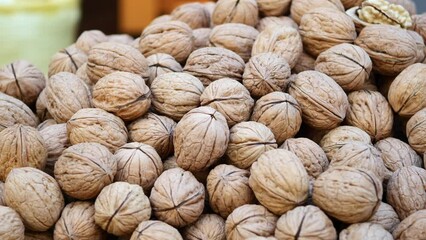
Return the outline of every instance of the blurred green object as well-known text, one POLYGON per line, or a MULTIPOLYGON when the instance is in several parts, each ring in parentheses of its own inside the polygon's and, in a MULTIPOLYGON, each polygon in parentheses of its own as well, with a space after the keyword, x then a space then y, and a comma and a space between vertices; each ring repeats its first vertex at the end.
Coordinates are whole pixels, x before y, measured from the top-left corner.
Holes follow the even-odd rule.
POLYGON ((80 16, 80 0, 0 0, 0 65, 2 66, 18 59, 24 59, 29 61, 39 67, 43 72, 47 73, 48 66, 51 56, 59 50, 71 44, 75 41, 75 36, 80 16))

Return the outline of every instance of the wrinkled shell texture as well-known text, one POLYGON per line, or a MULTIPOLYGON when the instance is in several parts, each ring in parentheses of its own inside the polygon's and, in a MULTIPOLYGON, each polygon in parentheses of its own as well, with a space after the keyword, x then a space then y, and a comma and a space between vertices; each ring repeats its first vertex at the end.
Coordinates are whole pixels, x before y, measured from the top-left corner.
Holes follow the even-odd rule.
POLYGON ((274 235, 274 231, 276 227, 277 217, 266 209, 264 206, 258 205, 247 204, 240 207, 234 210, 230 216, 226 220, 225 225, 226 235, 227 239, 239 240, 243 240, 252 237, 268 237, 274 235))
POLYGON ((372 223, 359 223, 357 224, 353 224, 351 225, 347 228, 342 231, 339 235, 339 239, 344 240, 359 240, 363 239, 380 240, 393 240, 391 233, 390 233, 384 229, 381 225, 372 223))
POLYGON ((70 145, 67 134, 67 129, 65 123, 61 124, 56 124, 48 126, 41 130, 39 132, 45 143, 47 150, 48 155, 47 158, 46 167, 45 171, 49 173, 49 174, 53 174, 54 166, 57 160, 65 149, 70 145))
POLYGON ((87 61, 88 57, 83 51, 79 50, 76 46, 73 45, 61 50, 52 56, 52 58, 49 64, 48 71, 48 76, 50 77, 60 72, 66 72, 75 73, 81 65, 87 61))
POLYGON ((230 78, 241 81, 244 70, 245 66, 244 60, 237 54, 228 49, 216 47, 206 47, 193 51, 189 57, 183 70, 188 73, 200 79, 204 86, 208 86, 212 82, 219 79, 224 78, 230 78))
POLYGON ((213 214, 206 214, 201 216, 195 223, 187 227, 183 232, 183 236, 188 240, 210 239, 211 240, 226 240, 225 229, 225 221, 220 216, 213 214))
POLYGON ((22 222, 18 213, 11 208, 3 206, 0 206, 0 238, 2 239, 19 240, 24 240, 24 236, 25 228, 23 223, 22 222))
POLYGON ((237 208, 243 205, 254 203, 255 197, 253 192, 249 185, 249 178, 250 172, 246 170, 240 169, 232 165, 226 165, 222 164, 217 166, 212 170, 210 172, 207 178, 207 184, 206 186, 209 198, 210 205, 213 210, 225 219, 237 208))
POLYGON ((214 25, 218 25, 226 23, 242 23, 253 27, 257 24, 258 20, 258 6, 256 0, 219 0, 216 4, 216 6, 212 14, 212 20, 214 25))
POLYGON ((420 239, 424 237, 426 233, 426 210, 420 210, 415 213, 414 213, 402 221, 393 232, 393 237, 396 239, 406 240, 413 239, 420 239))
POLYGON ((95 209, 93 203, 87 202, 74 202, 69 204, 64 208, 61 216, 55 226, 54 233, 54 239, 72 239, 74 238, 84 240, 99 240, 103 238, 103 232, 101 228, 96 225, 94 217, 95 209))
POLYGON ((59 218, 64 205, 64 200, 60 188, 55 179, 43 172, 33 168, 25 167, 23 168, 16 168, 11 171, 5 183, 5 200, 7 205, 15 210, 20 216, 27 229, 35 231, 45 231, 54 225, 59 218))
POLYGON ((282 144, 286 139, 294 137, 299 130, 302 122, 302 111, 300 105, 293 97, 286 93, 280 92, 273 92, 264 96, 257 101, 254 108, 251 120, 261 123, 270 128, 273 133, 278 144, 282 144))
POLYGON ((324 130, 336 128, 345 118, 347 109, 349 106, 348 100, 346 95, 342 88, 331 78, 324 74, 316 71, 304 71, 306 72, 299 73, 294 81, 290 84, 289 91, 290 95, 295 98, 300 105, 304 123, 316 129, 324 130))
POLYGON ((360 6, 363 1, 364 0, 341 0, 342 3, 346 10, 347 9, 357 6, 360 6))
POLYGON ((209 28, 201 28, 193 30, 194 44, 194 50, 200 49, 201 48, 208 47, 210 43, 209 44, 209 39, 211 31, 211 29, 209 28))
POLYGON ((72 145, 85 142, 96 142, 108 147, 109 150, 113 152, 127 142, 127 130, 123 121, 119 118, 103 110, 95 108, 80 109, 76 114, 75 113, 67 123, 67 128, 69 139, 72 145))
POLYGON ((296 23, 300 24, 301 19, 305 14, 314 9, 322 7, 323 8, 328 8, 330 9, 344 11, 344 6, 343 6, 341 1, 339 0, 318 0, 314 1, 310 0, 292 0, 292 4, 290 10, 291 16, 296 23))
POLYGON ((344 166, 340 166, 331 168, 319 176, 314 183, 313 190, 313 203, 324 211, 328 215, 346 223, 354 223, 366 221, 374 214, 380 204, 383 191, 381 183, 374 174, 366 171, 344 166))
POLYGON ((6 128, 15 124, 21 124, 30 126, 35 127, 39 124, 39 120, 27 105, 21 101, 6 94, 0 92, 0 110, 3 114, 0 115, 0 131, 2 131, 6 128))
POLYGON ((172 20, 181 21, 185 23, 190 27, 193 29, 201 28, 210 26, 210 14, 202 3, 189 3, 188 4, 184 4, 174 9, 171 14, 171 18, 172 20))
POLYGON ((87 74, 87 62, 80 66, 80 68, 76 71, 75 75, 85 82, 89 87, 90 89, 93 84, 87 74))
POLYGON ((62 155, 59 158, 54 167, 54 175, 62 190, 68 195, 77 199, 84 200, 95 198, 101 191, 104 187, 112 183, 117 169, 117 163, 113 158, 112 153, 104 146, 98 143, 81 143, 72 146, 63 151, 62 155))
POLYGON ((226 78, 215 81, 206 87, 204 91, 200 97, 201 106, 208 106, 213 108, 220 112, 226 119, 229 126, 231 127, 238 123, 249 120, 254 105, 254 101, 251 97, 249 91, 239 82, 232 79, 226 78))
POLYGON ((420 34, 425 41, 426 39, 426 14, 419 14, 421 15, 416 15, 412 16, 413 22, 413 30, 420 34))
POLYGON ((279 239, 309 238, 313 236, 319 239, 329 240, 333 240, 337 238, 336 231, 331 220, 319 208, 315 206, 310 205, 308 206, 301 206, 289 211, 283 215, 279 218, 277 223, 277 227, 275 231, 275 237, 279 239))
POLYGON ((277 148, 277 144, 273 134, 271 130, 267 127, 264 124, 252 121, 244 122, 237 124, 230 129, 230 135, 228 147, 226 151, 227 160, 233 165, 240 168, 244 169, 248 169, 264 152, 275 149, 277 148))
POLYGON ((11 170, 18 167, 32 167, 42 169, 45 167, 48 154, 46 146, 43 139, 38 131, 34 128, 22 125, 14 125, 14 126, 7 128, 0 133, 0 181, 4 181, 11 170))
POLYGON ((151 84, 152 100, 152 106, 154 110, 177 121, 181 119, 186 113, 200 105, 200 97, 204 89, 203 85, 199 79, 187 73, 166 73, 156 78, 151 84))
POLYGON ((287 13, 289 11, 291 3, 291 0, 283 0, 285 1, 279 0, 257 0, 259 11, 262 15, 267 16, 280 16, 287 13))
POLYGON ((248 89, 253 97, 259 98, 269 93, 276 91, 285 91, 290 81, 291 70, 290 67, 285 59, 278 55, 273 53, 261 53, 252 57, 246 65, 243 76, 243 82, 244 86, 248 89))
POLYGON ((166 223, 160 221, 154 220, 149 220, 141 222, 131 236, 130 240, 153 240, 151 239, 160 240, 184 240, 178 230, 166 223))
POLYGON ((182 119, 176 126, 174 134, 174 153, 178 165, 183 169, 196 172, 204 170, 212 165, 225 154, 229 139, 229 129, 227 125, 225 117, 220 113, 214 109, 209 107, 201 107, 192 110, 182 118, 182 119))
POLYGON ((101 31, 97 30, 89 30, 81 33, 79 37, 77 39, 75 45, 76 47, 85 53, 88 54, 91 48, 96 45, 100 43, 108 41, 108 37, 101 31))
POLYGON ((0 181, 0 206, 4 206, 6 205, 5 200, 4 189, 5 185, 4 183, 0 181))
POLYGON ((151 192, 150 199, 153 212, 156 218, 177 228, 186 226, 196 221, 203 212, 205 197, 205 189, 203 184, 199 183, 191 173, 180 168, 173 168, 162 173, 158 179, 157 179, 151 192))
POLYGON ((96 224, 109 233, 119 236, 130 235, 137 227, 139 223, 150 219, 151 215, 151 206, 148 198, 144 193, 142 187, 136 185, 123 182, 116 182, 105 187, 96 199, 95 206, 95 218, 96 224))
POLYGON ((273 17, 264 17, 260 19, 256 27, 256 29, 260 32, 261 32, 267 28, 274 25, 278 26, 287 27, 291 27, 297 29, 298 29, 298 25, 295 23, 293 19, 287 16, 283 16, 277 17, 271 16, 273 17))
POLYGON ((392 206, 386 203, 382 202, 377 210, 371 217, 368 221, 369 222, 379 224, 388 231, 392 233, 396 226, 397 227, 400 222, 398 215, 392 207, 392 206))
POLYGON ((147 59, 149 67, 149 78, 148 85, 150 86, 156 77, 157 77, 163 74, 171 72, 181 72, 183 71, 182 67, 175 59, 175 58, 167 54, 163 53, 157 53, 147 57, 147 59))
MULTIPOLYGON (((39 95, 39 96, 36 102, 36 113, 41 122, 42 121, 53 118, 48 111, 47 106, 46 88, 44 88, 39 95)), ((0 99, 2 98, 2 94, 0 94, 0 99)), ((31 112, 30 115, 34 115, 35 114, 31 112)), ((36 118, 35 116, 33 117, 37 119, 36 121, 38 122, 37 116, 36 118)), ((3 107, 0 103, 0 107, 3 108, 3 107)), ((1 125, 0 127, 0 131, 2 129, 1 125)), ((4 121, 2 118, 1 121, 4 121)))
POLYGON ((280 215, 304 203, 308 196, 309 180, 308 175, 302 163, 297 156, 289 151, 281 149, 276 149, 263 153, 252 166, 250 172, 249 184, 259 202, 269 210, 275 214, 280 215))
POLYGON ((423 109, 418 112, 412 117, 410 119, 407 124, 406 129, 409 144, 413 149, 421 154, 422 153, 426 153, 426 137, 425 139, 426 133, 426 108, 423 109))
POLYGON ((315 70, 315 65, 316 59, 304 52, 302 52, 295 66, 292 70, 295 74, 302 73, 300 72, 311 70, 315 70))
POLYGON ((159 53, 165 53, 170 55, 175 58, 177 62, 183 63, 188 57, 193 50, 194 44, 194 39, 192 35, 192 30, 186 23, 179 21, 170 21, 168 22, 160 23, 148 26, 144 30, 141 35, 139 45, 139 49, 144 55, 148 57, 154 54, 159 53))

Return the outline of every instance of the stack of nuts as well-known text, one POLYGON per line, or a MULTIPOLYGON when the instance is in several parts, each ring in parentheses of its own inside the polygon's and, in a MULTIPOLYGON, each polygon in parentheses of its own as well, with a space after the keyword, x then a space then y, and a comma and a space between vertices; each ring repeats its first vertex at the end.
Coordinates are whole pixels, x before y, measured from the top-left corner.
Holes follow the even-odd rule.
POLYGON ((74 44, 53 55, 47 76, 28 61, 14 61, 0 70, 0 240, 98 240, 102 239, 163 240, 321 239, 325 240, 378 239, 396 239, 419 240, 426 238, 426 171, 424 167, 426 147, 426 14, 417 15, 412 0, 387 1, 381 0, 221 0, 215 2, 183 4, 170 14, 156 18, 136 40, 124 34, 108 36, 97 30, 83 32, 74 44))

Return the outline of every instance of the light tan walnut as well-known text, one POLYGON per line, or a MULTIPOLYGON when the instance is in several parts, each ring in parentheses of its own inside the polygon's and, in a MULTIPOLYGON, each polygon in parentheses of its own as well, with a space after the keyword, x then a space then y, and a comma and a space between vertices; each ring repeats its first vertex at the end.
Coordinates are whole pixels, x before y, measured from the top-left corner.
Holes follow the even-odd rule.
POLYGON ((214 25, 218 25, 226 23, 240 23, 255 27, 258 21, 258 5, 256 0, 219 0, 216 4, 215 8, 212 14, 212 21, 214 25))
POLYGON ((305 14, 314 9, 322 7, 323 8, 327 8, 335 10, 344 11, 344 6, 343 6, 341 1, 339 0, 314 0, 316 1, 308 0, 292 0, 292 2, 290 10, 291 16, 296 23, 300 25, 301 19, 305 14))
POLYGON ((292 70, 293 72, 297 74, 302 72, 305 71, 311 70, 315 70, 315 65, 316 59, 304 52, 302 52, 302 53, 296 63, 296 64, 292 70))
POLYGON ((393 209, 391 205, 387 204, 388 203, 381 202, 377 210, 370 218, 367 222, 375 223, 381 225, 383 228, 392 233, 395 228, 399 225, 400 221, 398 216, 394 209, 393 209))
POLYGON ((183 4, 174 9, 171 13, 171 19, 177 21, 181 21, 185 23, 190 27, 193 29, 209 27, 210 25, 210 18, 211 18, 210 14, 202 3, 194 3, 196 2, 192 3, 183 4))
MULTIPOLYGON (((38 99, 37 97, 36 106, 36 113, 41 122, 42 121, 49 119, 53 119, 53 118, 49 112, 48 113, 47 105, 46 88, 44 88, 40 93, 38 99)), ((0 99, 1 99, 3 95, 2 96, 0 92, 0 99)), ((31 113, 33 114, 32 111, 31 113)), ((1 130, 1 125, 0 128, 1 130)), ((38 119, 37 120, 38 122, 38 119)))
POLYGON ((1 239, 14 240, 22 240, 26 239, 24 234, 25 230, 24 224, 23 224, 19 215, 16 211, 11 208, 4 206, 0 206, 0 237, 1 239))
POLYGON ((209 40, 210 34, 212 29, 208 28, 201 28, 193 30, 194 44, 194 51, 201 48, 208 47, 210 43, 209 44, 209 40))
POLYGON ((133 37, 128 34, 111 34, 107 36, 108 42, 118 43, 130 45, 133 43, 134 39, 133 37))
MULTIPOLYGON (((163 163, 163 171, 165 171, 174 168, 179 168, 179 167, 174 156, 170 156, 170 157, 166 159, 163 163)), ((201 183, 206 184, 208 175, 210 171, 210 169, 206 169, 206 170, 193 173, 194 177, 201 183)))
POLYGON ((41 130, 39 132, 44 141, 48 153, 45 171, 49 174, 53 176, 54 167, 57 160, 65 149, 69 147, 70 143, 68 138, 66 124, 62 123, 63 124, 56 124, 48 126, 41 130))
POLYGON ((78 69, 75 74, 75 75, 83 81, 89 87, 90 91, 93 85, 93 84, 87 74, 87 62, 83 64, 78 68, 78 69))
POLYGON ((149 220, 141 222, 131 236, 130 240, 153 240, 151 239, 160 240, 184 240, 178 230, 166 223, 156 220, 149 220))
POLYGON ((88 54, 92 47, 96 45, 97 44, 108 41, 108 38, 102 31, 98 30, 88 30, 83 32, 82 32, 76 41, 75 46, 86 54, 88 54))
POLYGON ((408 138, 408 142, 413 149, 421 154, 426 152, 426 140, 425 136, 426 132, 426 108, 424 108, 416 113, 413 117, 411 117, 406 126, 406 133, 408 138))
POLYGON ((351 225, 347 228, 341 231, 339 235, 339 239, 344 240, 366 239, 377 240, 393 240, 392 234, 385 230, 381 225, 373 223, 356 223, 358 224, 353 224, 351 225))
POLYGON ((200 218, 193 224, 187 227, 183 231, 183 236, 188 240, 208 239, 213 240, 226 240, 225 227, 225 221, 219 216, 215 214, 205 214, 200 216, 200 218))
POLYGON ((426 210, 419 210, 409 216, 400 223, 393 232, 393 235, 394 239, 399 240, 422 239, 425 236, 426 232, 426 210))
POLYGON ((265 16, 281 16, 287 14, 289 11, 291 3, 291 0, 257 0, 257 2, 260 14, 264 15, 265 16))
MULTIPOLYGON (((167 14, 163 14, 165 15, 161 15, 153 19, 149 25, 148 26, 154 25, 154 24, 167 22, 172 21, 172 19, 171 15, 167 14)), ((139 47, 139 43, 137 46, 139 47)))
POLYGON ((412 26, 412 20, 409 13, 403 6, 391 3, 385 0, 365 0, 361 5, 357 13, 358 17, 362 20, 368 23, 375 24, 383 24, 397 26, 403 28, 408 28, 412 26))
POLYGON ((5 201, 4 188, 5 184, 4 183, 0 181, 0 206, 4 206, 6 205, 5 201))
POLYGON ((49 64, 48 69, 48 76, 50 77, 60 72, 66 72, 75 73, 81 65, 85 63, 88 59, 88 56, 74 45, 68 47, 61 50, 53 55, 49 64))
POLYGON ((0 116, 0 131, 2 131, 6 128, 12 126, 16 124, 21 124, 33 127, 37 127, 39 120, 32 111, 26 104, 19 100, 6 94, 0 92, 0 110, 2 113, 0 116))
POLYGON ((296 22, 291 18, 287 16, 271 16, 269 17, 265 17, 261 18, 256 26, 256 29, 260 32, 261 32, 267 28, 274 25, 284 27, 291 27, 297 29, 298 29, 298 26, 296 22))
POLYGON ((183 70, 181 65, 171 56, 167 54, 163 53, 157 53, 147 57, 147 59, 149 66, 149 81, 146 83, 150 86, 156 77, 157 77, 163 74, 171 72, 182 72, 183 70))

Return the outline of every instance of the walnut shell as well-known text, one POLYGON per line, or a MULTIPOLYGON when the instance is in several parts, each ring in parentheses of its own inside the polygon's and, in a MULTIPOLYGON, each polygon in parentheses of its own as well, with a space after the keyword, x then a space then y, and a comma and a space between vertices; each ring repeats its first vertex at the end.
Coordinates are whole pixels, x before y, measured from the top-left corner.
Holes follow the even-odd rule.
POLYGON ((231 78, 239 81, 242 79, 242 75, 244 71, 245 65, 244 60, 237 54, 227 49, 215 47, 207 47, 196 50, 189 56, 185 66, 184 71, 200 79, 204 86, 208 86, 212 82, 219 79, 224 78, 231 78))
POLYGON ((400 221, 397 214, 390 204, 386 204, 388 203, 381 202, 377 210, 368 220, 368 222, 375 223, 380 225, 388 231, 392 233, 395 228, 400 222, 400 221))
POLYGON ((37 130, 40 131, 44 130, 44 129, 53 125, 57 125, 58 123, 53 119, 48 119, 42 122, 37 126, 37 130))
POLYGON ((137 227, 139 223, 150 219, 151 215, 151 206, 148 197, 144 194, 143 189, 139 185, 131 184, 124 182, 116 182, 104 187, 95 202, 95 222, 103 229, 109 233, 119 236, 130 235, 137 227))
POLYGON ((101 109, 93 108, 80 109, 76 114, 75 113, 67 123, 67 129, 69 140, 72 145, 85 142, 97 142, 107 147, 112 153, 127 142, 127 130, 123 121, 119 118, 101 109), (98 134, 102 132, 102 135, 98 134))
POLYGON ((344 6, 343 6, 341 1, 339 0, 318 0, 314 1, 308 0, 292 0, 290 11, 292 19, 298 24, 300 25, 301 20, 302 16, 303 16, 310 11, 317 8, 328 8, 330 9, 344 11, 344 6))
POLYGON ((149 66, 149 74, 150 72, 148 84, 150 86, 154 80, 154 79, 163 74, 171 72, 182 72, 183 70, 181 65, 171 56, 167 54, 163 53, 157 53, 147 57, 147 59, 149 66))
POLYGON ((66 148, 70 145, 67 133, 66 123, 62 124, 56 124, 48 126, 41 130, 39 132, 44 141, 47 151, 47 159, 45 171, 46 172, 51 175, 53 175, 54 167, 57 160, 66 148))
POLYGON ((165 53, 170 55, 174 57, 179 63, 183 63, 188 57, 193 50, 194 44, 194 39, 192 35, 192 30, 186 23, 179 21, 167 21, 169 22, 160 23, 148 26, 144 30, 141 35, 139 45, 139 49, 144 55, 148 57, 153 54, 160 53, 165 53))
POLYGON ((183 230, 183 236, 188 240, 208 239, 213 240, 226 240, 225 227, 225 221, 219 216, 215 214, 205 214, 200 216, 200 218, 194 223, 183 230))
POLYGON ((292 70, 293 72, 297 74, 302 72, 305 71, 311 70, 315 70, 315 62, 316 62, 315 58, 304 52, 302 52, 302 53, 296 63, 296 64, 292 70))
POLYGON ((149 220, 141 222, 131 236, 130 240, 153 240, 151 239, 160 240, 184 240, 178 230, 166 223, 160 221, 154 220, 149 220))
POLYGON ((414 1, 410 0, 387 0, 388 2, 400 5, 410 13, 410 15, 412 15, 416 14, 417 10, 416 7, 416 3, 414 1))
POLYGON ((0 110, 2 113, 0 116, 0 132, 6 128, 18 124, 29 125, 27 126, 35 127, 39 124, 39 120, 27 105, 21 101, 17 99, 6 94, 0 92, 0 110))
POLYGON ((68 47, 61 50, 53 55, 49 64, 48 69, 48 76, 50 77, 60 72, 66 72, 75 73, 82 64, 88 60, 88 56, 82 51, 78 49, 74 44, 68 47))
POLYGON ((184 227, 196 221, 203 212, 205 196, 205 190, 203 185, 197 181, 191 173, 180 168, 173 168, 162 173, 157 179, 151 192, 150 199, 152 206, 154 215, 158 219, 175 227, 184 227))
POLYGON ((424 12, 423 14, 417 15, 412 16, 413 24, 413 25, 412 29, 422 36, 422 37, 426 42, 426 15, 424 12))
POLYGON ((128 34, 111 34, 107 36, 108 40, 108 42, 119 43, 129 45, 133 44, 134 38, 128 34))
POLYGON ((4 183, 0 181, 0 206, 4 206, 6 205, 5 201, 4 188, 5 184, 4 183))
POLYGON ((267 127, 264 124, 252 121, 247 122, 242 122, 233 126, 230 130, 230 134, 228 147, 226 151, 227 160, 228 160, 230 164, 243 169, 249 169, 253 162, 255 162, 264 152, 275 149, 277 148, 277 144, 272 131, 267 127))
POLYGON ((36 129, 32 127, 19 124, 7 128, 0 133, 0 181, 4 181, 13 168, 26 167, 32 167, 40 169, 44 168, 46 164, 46 160, 48 155, 45 143, 42 137, 36 129))
POLYGON ((276 91, 285 91, 290 81, 291 70, 289 65, 285 59, 280 56, 276 54, 267 52, 258 54, 252 57, 246 65, 243 76, 243 83, 245 87, 249 90, 251 95, 256 98, 259 98, 269 93, 276 91))
POLYGON ((55 165, 54 172, 55 178, 63 191, 68 195, 74 198, 82 200, 86 200, 94 198, 99 194, 104 187, 112 183, 117 170, 117 163, 113 157, 112 153, 104 146, 98 143, 79 143, 64 150, 55 165))
POLYGON ((407 123, 406 128, 406 132, 410 146, 416 151, 420 153, 426 153, 426 140, 425 136, 426 132, 426 108, 424 108, 412 116, 407 123))
POLYGON ((249 185, 249 178, 250 172, 247 170, 240 169, 232 165, 221 164, 211 170, 207 178, 207 182, 206 186, 209 198, 209 202, 212 210, 224 218, 226 218, 237 208, 246 204, 250 204, 255 202, 255 197, 253 192, 249 185))
POLYGON ((75 43, 75 46, 86 54, 88 54, 92 47, 100 43, 108 41, 108 38, 102 31, 98 30, 89 30, 81 33, 79 37, 77 39, 75 43))
POLYGON ((426 233, 425 228, 426 230, 426 210, 419 210, 406 218, 399 224, 393 232, 393 235, 394 239, 401 240, 419 239, 424 238, 424 237, 426 233))
POLYGON ((212 165, 225 154, 229 139, 229 129, 227 125, 225 117, 221 113, 210 107, 199 107, 187 113, 176 126, 173 140, 174 142, 174 153, 178 165, 183 169, 196 172, 204 170, 212 165))
POLYGON ((354 7, 359 6, 362 4, 363 0, 341 0, 341 2, 346 10, 347 9, 354 7))
MULTIPOLYGON (((153 19, 149 25, 147 26, 155 25, 153 24, 163 23, 167 22, 172 21, 171 16, 172 15, 166 14, 162 15, 161 15, 153 19)), ((138 45, 139 47, 139 44, 138 45)))
POLYGON ((313 188, 313 203, 324 211, 328 215, 346 223, 356 223, 368 220, 375 212, 380 205, 383 192, 382 186, 380 180, 371 172, 359 169, 343 166, 330 168, 323 173, 315 180, 313 188))
POLYGON ((52 227, 59 218, 64 205, 64 200, 59 186, 53 177, 37 169, 29 167, 24 167, 22 168, 14 168, 7 177, 5 184, 5 200, 7 205, 15 210, 20 216, 26 228, 35 231, 45 231, 52 227))
POLYGON ((201 106, 208 106, 213 108, 220 112, 225 117, 228 124, 231 127, 236 124, 245 121, 249 119, 254 105, 254 101, 251 97, 249 91, 239 82, 235 80, 229 78, 225 78, 212 82, 209 86, 208 85, 200 96, 201 106))
POLYGON ((24 240, 25 236, 24 234, 25 230, 24 224, 23 224, 19 215, 16 211, 11 208, 4 206, 0 206, 0 237, 1 239, 16 240, 24 240))
MULTIPOLYGON (((174 168, 179 168, 179 167, 174 156, 170 156, 170 157, 166 159, 163 163, 163 171, 165 171, 174 168)), ((194 172, 193 174, 196 179, 201 183, 206 184, 208 175, 210 171, 210 169, 206 169, 206 170, 198 172, 194 172)))
POLYGON ((226 220, 225 225, 226 235, 227 239, 239 240, 243 240, 252 237, 266 237, 273 236, 276 227, 277 217, 266 209, 266 208, 260 205, 246 204, 234 210, 229 216, 226 220))
POLYGON ((298 103, 293 97, 286 93, 280 92, 273 92, 264 96, 257 101, 255 105, 251 119, 253 121, 259 122, 269 127, 274 134, 276 140, 278 144, 282 144, 286 139, 294 137, 299 130, 302 122, 302 117, 301 113, 302 111, 298 103))
MULTIPOLYGON (((267 28, 272 25, 275 25, 283 27, 291 27, 297 29, 298 29, 298 26, 296 22, 291 18, 287 16, 280 16, 278 17, 272 16, 268 17, 265 17, 261 18, 256 26, 256 29, 260 32, 261 32, 267 28)), ((274 1, 276 0, 271 0, 274 1)), ((267 1, 269 0, 265 0, 267 1)))
POLYGON ((87 74, 87 62, 83 64, 82 64, 76 72, 75 75, 79 78, 87 85, 90 90, 91 91, 93 84, 87 74))
POLYGON ((257 2, 260 14, 264 16, 281 16, 287 14, 289 11, 291 3, 291 0, 257 0, 257 2))
POLYGON ((99 240, 104 239, 104 233, 100 227, 96 225, 94 216, 95 214, 95 208, 92 202, 83 202, 77 201, 66 205, 62 212, 62 214, 55 226, 54 233, 54 238, 57 239, 86 239, 99 240))
MULTIPOLYGON (((46 88, 44 88, 39 95, 36 102, 36 113, 39 119, 42 121, 49 119, 54 119, 48 111, 47 106, 48 102, 47 104, 46 88)), ((1 93, 0 95, 0 99, 1 99, 3 95, 1 93)), ((30 111, 33 116, 34 114, 30 109, 30 111)), ((37 117, 35 117, 37 119, 37 123, 38 121, 37 117)), ((1 107, 1 103, 0 101, 0 105, 1 107)), ((1 131, 1 127, 0 125, 0 129, 1 131)))
POLYGON ((258 15, 258 5, 256 0, 219 0, 216 4, 215 8, 212 14, 212 21, 214 25, 218 25, 226 23, 240 23, 248 25, 253 27, 257 24, 259 16, 258 15))
POLYGON ((54 238, 52 233, 48 231, 42 232, 34 232, 26 231, 25 234, 25 240, 53 240, 54 238))
POLYGON ((209 27, 210 25, 210 18, 211 18, 210 14, 202 3, 187 3, 187 4, 183 4, 174 9, 171 13, 171 20, 180 21, 186 23, 186 24, 193 29, 209 27))
POLYGON ((118 70, 133 73, 141 76, 143 79, 148 80, 149 76, 149 71, 148 62, 144 56, 136 49, 129 45, 111 42, 104 42, 94 46, 89 52, 86 71, 88 76, 94 85, 99 79, 118 70))
POLYGON ((345 118, 347 109, 349 106, 348 100, 346 95, 342 88, 331 78, 324 74, 316 71, 305 71, 297 75, 295 80, 291 82, 289 89, 290 95, 295 98, 301 107, 304 123, 316 129, 324 130, 336 128, 345 118))
POLYGON ((209 44, 209 39, 211 31, 211 29, 209 28, 201 28, 193 30, 194 44, 194 51, 201 48, 208 47, 210 43, 209 44))
POLYGON ((393 239, 392 235, 381 226, 381 225, 373 223, 356 223, 358 224, 353 224, 351 225, 347 228, 341 231, 339 235, 339 239, 344 240, 361 240, 365 239, 378 240, 393 240, 393 239))
POLYGON ((277 226, 275 230, 275 237, 278 239, 311 238, 309 237, 314 236, 318 239, 326 239, 333 240, 337 238, 337 234, 332 222, 325 213, 321 211, 318 207, 310 205, 306 206, 301 206, 289 211, 283 215, 278 219, 277 226))

